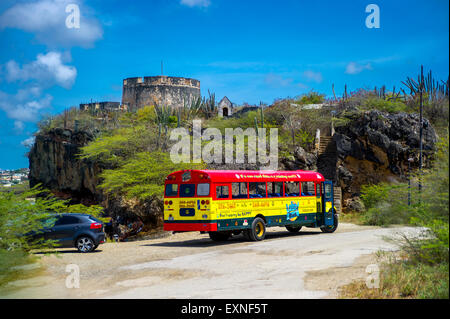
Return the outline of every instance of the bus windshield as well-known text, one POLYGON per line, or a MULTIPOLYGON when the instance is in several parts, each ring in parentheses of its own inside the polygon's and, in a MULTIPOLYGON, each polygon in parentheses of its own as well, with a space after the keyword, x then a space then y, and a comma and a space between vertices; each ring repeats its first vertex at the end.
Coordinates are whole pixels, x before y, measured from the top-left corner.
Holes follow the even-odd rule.
POLYGON ((181 184, 180 187, 180 197, 194 197, 195 193, 195 184, 181 184))
POLYGON ((165 192, 165 196, 177 196, 178 194, 178 184, 167 184, 166 187, 165 192))
POLYGON ((210 193, 210 184, 208 183, 202 183, 197 185, 197 196, 208 196, 210 193))

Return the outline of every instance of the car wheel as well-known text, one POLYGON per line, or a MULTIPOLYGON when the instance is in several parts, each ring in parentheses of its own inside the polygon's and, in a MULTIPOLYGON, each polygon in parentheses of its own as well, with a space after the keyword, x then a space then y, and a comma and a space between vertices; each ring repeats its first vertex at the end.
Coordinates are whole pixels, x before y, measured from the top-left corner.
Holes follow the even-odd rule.
POLYGON ((76 245, 75 245, 79 252, 85 253, 93 251, 96 247, 94 242, 90 237, 86 236, 81 236, 83 237, 79 237, 76 241, 76 245))

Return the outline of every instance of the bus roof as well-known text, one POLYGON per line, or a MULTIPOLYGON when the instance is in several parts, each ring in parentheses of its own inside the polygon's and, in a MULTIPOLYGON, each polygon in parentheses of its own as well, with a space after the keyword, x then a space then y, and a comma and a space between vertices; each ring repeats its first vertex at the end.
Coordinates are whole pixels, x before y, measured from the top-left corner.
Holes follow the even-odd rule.
POLYGON ((177 171, 170 174, 166 179, 167 182, 187 182, 185 183, 199 182, 207 180, 214 183, 237 182, 241 181, 250 182, 287 181, 308 181, 319 182, 326 181, 322 174, 312 171, 304 171, 300 170, 290 171, 276 171, 242 170, 184 170, 182 171, 177 171), (183 180, 181 176, 187 172, 191 172, 191 177, 187 180, 183 180), (199 179, 202 174, 203 178, 199 179), (170 178, 169 176, 174 176, 170 178))

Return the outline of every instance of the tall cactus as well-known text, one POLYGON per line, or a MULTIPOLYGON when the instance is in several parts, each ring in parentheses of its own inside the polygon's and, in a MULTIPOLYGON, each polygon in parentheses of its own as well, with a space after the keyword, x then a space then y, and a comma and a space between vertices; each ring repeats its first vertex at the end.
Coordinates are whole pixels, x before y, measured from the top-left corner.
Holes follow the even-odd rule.
POLYGON ((440 84, 436 79, 433 78, 432 71, 430 70, 427 75, 427 76, 423 78, 423 82, 419 74, 417 81, 412 78, 408 77, 405 81, 401 81, 403 85, 410 89, 410 95, 416 95, 420 93, 421 89, 425 92, 430 100, 437 100, 443 98, 449 98, 449 83, 448 79, 445 83, 442 79, 440 84))
POLYGON ((261 127, 264 128, 264 114, 262 104, 260 101, 260 109, 261 123, 261 127))
POLYGON ((202 102, 202 108, 207 118, 209 118, 213 116, 215 114, 216 108, 215 93, 211 93, 208 89, 208 98, 204 98, 202 102))

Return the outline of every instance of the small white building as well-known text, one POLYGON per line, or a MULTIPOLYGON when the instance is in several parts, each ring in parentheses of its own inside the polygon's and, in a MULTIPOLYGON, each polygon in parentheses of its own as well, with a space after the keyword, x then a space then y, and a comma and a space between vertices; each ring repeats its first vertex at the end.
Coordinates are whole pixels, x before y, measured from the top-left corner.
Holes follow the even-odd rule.
POLYGON ((233 113, 233 109, 235 108, 235 104, 233 103, 225 96, 219 103, 218 106, 218 115, 220 118, 224 117, 228 117, 232 115, 233 113))

